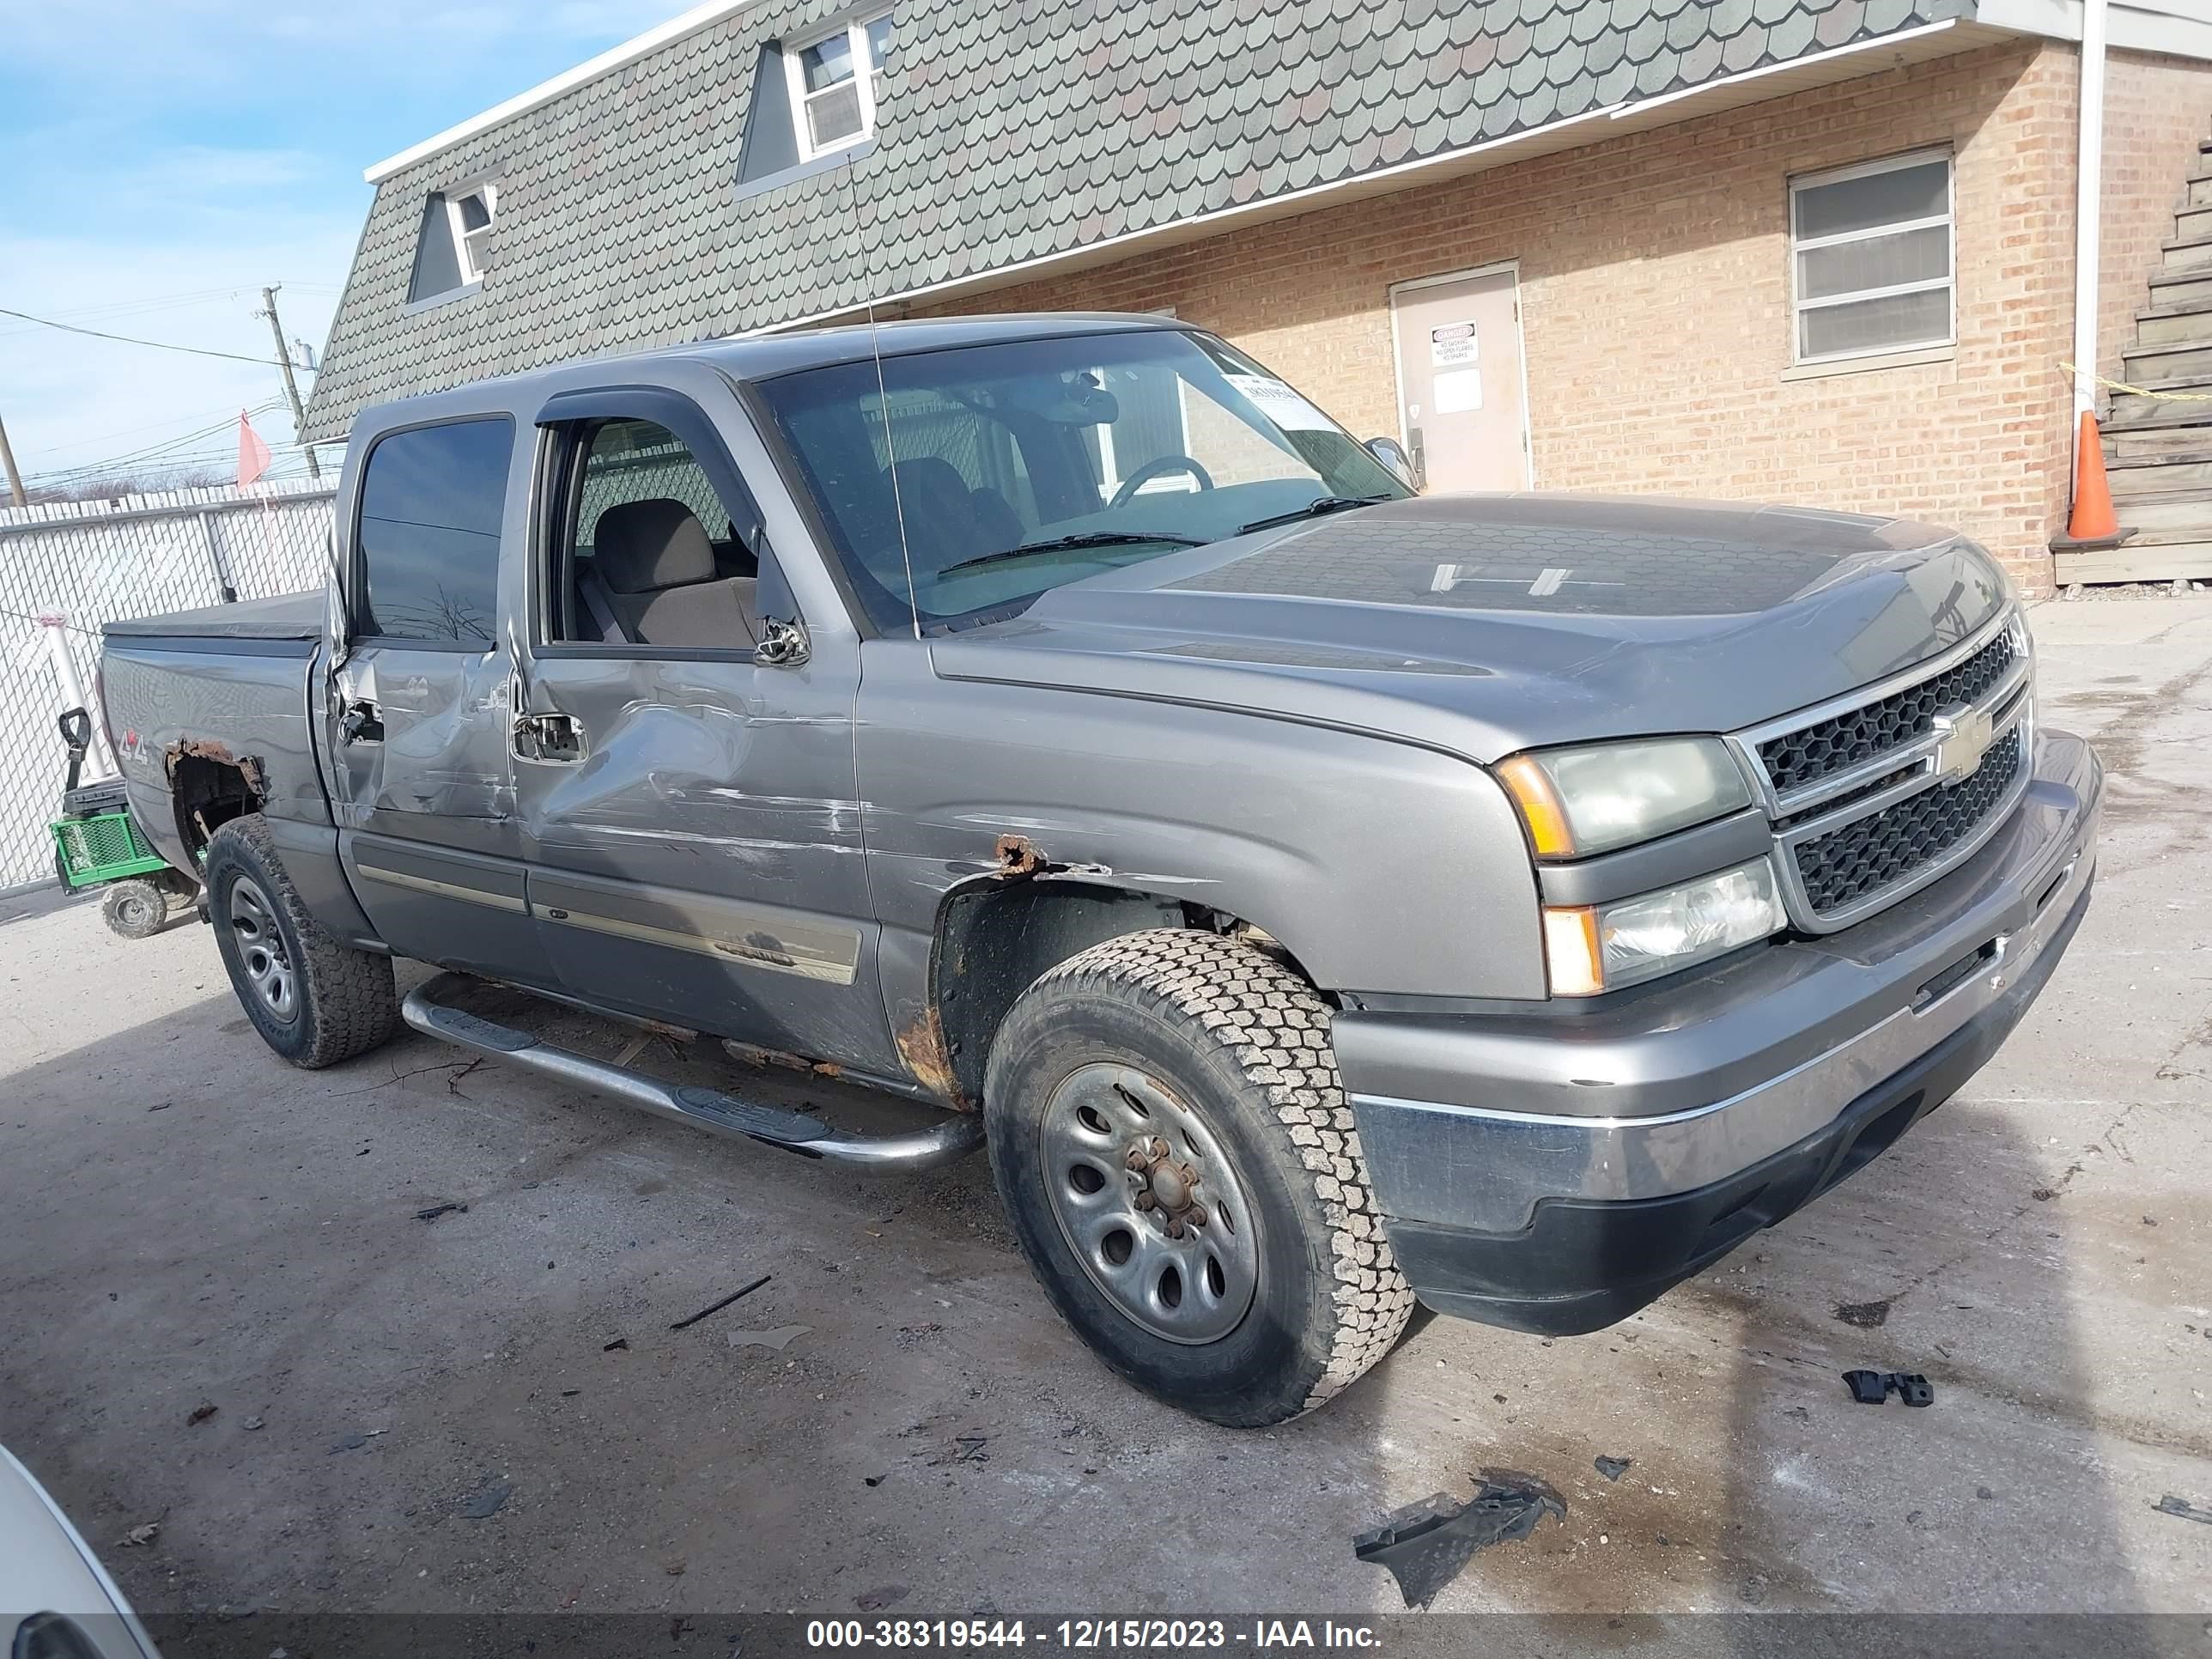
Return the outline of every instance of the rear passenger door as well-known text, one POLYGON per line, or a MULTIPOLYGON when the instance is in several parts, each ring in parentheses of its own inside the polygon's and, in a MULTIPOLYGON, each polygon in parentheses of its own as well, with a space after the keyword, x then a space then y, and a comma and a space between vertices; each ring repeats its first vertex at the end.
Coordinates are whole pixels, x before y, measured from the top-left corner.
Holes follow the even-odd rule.
MULTIPOLYGON (((520 672, 514 777, 530 857, 529 896, 547 954, 567 989, 590 1002, 878 1073, 899 1073, 876 975, 877 926, 870 915, 856 796, 852 713, 858 686, 858 643, 845 628, 824 628, 810 637, 765 533, 759 506, 715 423, 690 396, 645 387, 556 396, 540 415, 543 496, 533 554, 531 643, 520 672)), ((733 425, 745 419, 726 388, 701 390, 733 425)))
POLYGON ((325 735, 342 857, 362 907, 383 939, 402 955, 527 982, 549 983, 552 976, 527 911, 509 744, 509 695, 514 660, 501 622, 508 515, 526 502, 526 469, 514 468, 515 422, 502 413, 458 416, 377 434, 362 458, 344 550, 346 636, 328 688, 325 735))

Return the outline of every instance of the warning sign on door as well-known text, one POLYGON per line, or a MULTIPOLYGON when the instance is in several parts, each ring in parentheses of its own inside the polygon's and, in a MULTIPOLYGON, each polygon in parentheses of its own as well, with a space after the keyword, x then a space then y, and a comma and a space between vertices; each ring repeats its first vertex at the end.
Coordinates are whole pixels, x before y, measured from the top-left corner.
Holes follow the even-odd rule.
POLYGON ((1475 325, 1470 321, 1440 326, 1431 331, 1432 367, 1437 368, 1457 368, 1472 365, 1479 362, 1479 344, 1475 325))

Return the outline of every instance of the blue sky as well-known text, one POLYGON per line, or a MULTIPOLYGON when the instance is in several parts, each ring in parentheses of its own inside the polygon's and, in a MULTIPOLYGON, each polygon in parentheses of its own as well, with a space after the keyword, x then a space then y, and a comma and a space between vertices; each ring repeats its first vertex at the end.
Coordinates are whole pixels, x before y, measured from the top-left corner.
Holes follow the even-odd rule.
MULTIPOLYGON (((689 0, 376 0, 375 4, 302 4, 286 0, 0 0, 0 307, 112 332, 263 357, 274 356, 258 290, 275 281, 286 331, 321 349, 372 194, 362 168, 687 9, 689 0)), ((0 413, 26 474, 52 473, 147 449, 282 398, 277 370, 65 335, 0 316, 0 413)), ((279 453, 293 434, 282 404, 254 421, 279 453)), ((162 460, 235 450, 226 431, 165 453, 162 460)))

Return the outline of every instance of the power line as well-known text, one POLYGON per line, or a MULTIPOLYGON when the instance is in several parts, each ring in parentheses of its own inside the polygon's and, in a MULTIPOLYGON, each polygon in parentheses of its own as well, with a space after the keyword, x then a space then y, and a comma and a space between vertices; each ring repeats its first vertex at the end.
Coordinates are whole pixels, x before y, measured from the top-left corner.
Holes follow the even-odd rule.
MULTIPOLYGON (((173 453, 234 427, 236 416, 233 416, 139 449, 71 466, 48 469, 33 476, 43 484, 52 488, 57 482, 99 477, 120 471, 151 471, 179 465, 204 465, 218 464, 229 453, 227 448, 190 449, 182 454, 173 453)), ((282 404, 274 399, 246 412, 250 416, 274 412, 282 404)), ((276 449, 289 450, 298 447, 295 443, 271 447, 276 449)))
POLYGON ((64 331, 121 343, 189 354, 251 363, 262 367, 278 367, 275 359, 264 359, 222 351, 137 338, 77 326, 0 307, 0 315, 10 316, 64 331))

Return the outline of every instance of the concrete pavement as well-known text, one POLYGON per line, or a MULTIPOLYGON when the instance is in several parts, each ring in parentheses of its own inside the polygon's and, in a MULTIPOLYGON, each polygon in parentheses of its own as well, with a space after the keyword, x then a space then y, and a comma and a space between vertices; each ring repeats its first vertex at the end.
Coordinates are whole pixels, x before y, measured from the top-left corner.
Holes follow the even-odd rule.
MULTIPOLYGON (((852 1611, 889 1591, 902 1613, 1395 1609, 1390 1580, 1352 1558, 1351 1535, 1383 1512, 1499 1464, 1545 1475, 1568 1498, 1568 1520, 1478 1559, 1437 1605, 1459 1610, 2204 1611, 2212 1601, 2212 1528, 2153 1510, 2166 1492, 2212 1507, 2212 602, 2163 600, 2039 607, 2045 719, 2096 735, 2113 776, 2096 902, 2071 954, 2022 1030, 1968 1089, 1856 1179, 1620 1328, 1553 1342, 1436 1320, 1328 1410, 1275 1432, 1237 1434, 1182 1419, 1123 1388, 1061 1328, 1013 1251, 982 1161, 904 1184, 869 1184, 467 1061, 418 1037, 320 1076, 290 1072, 267 1054, 234 1006, 207 932, 188 922, 139 945, 112 939, 88 904, 0 906, 0 1437, 53 1487, 143 1610, 852 1611), (1926 1372, 1939 1391, 1931 1410, 1854 1407, 1837 1375, 1855 1364, 1926 1372), (669 1326, 764 1273, 764 1288, 683 1332, 669 1326), (1617 1485, 1592 1469, 1599 1454, 1633 1460, 1617 1485), (802 1325, 781 1349, 732 1339, 802 1325), (151 1520, 153 1545, 115 1547, 151 1520)), ((771 1071, 763 1091, 854 1113, 881 1107, 771 1071)), ((631 1034, 560 1016, 610 1054, 631 1034)))

